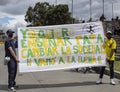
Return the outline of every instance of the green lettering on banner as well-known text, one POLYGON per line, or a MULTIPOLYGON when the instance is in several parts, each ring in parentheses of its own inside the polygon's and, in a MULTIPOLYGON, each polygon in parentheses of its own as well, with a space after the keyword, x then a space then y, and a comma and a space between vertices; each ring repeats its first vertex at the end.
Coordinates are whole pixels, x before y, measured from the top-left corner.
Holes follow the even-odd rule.
POLYGON ((97 53, 100 54, 100 49, 98 45, 96 45, 96 55, 97 53))
POLYGON ((51 31, 51 37, 48 39, 53 39, 54 37, 54 30, 53 29, 49 31, 51 31))
POLYGON ((38 36, 41 38, 45 38, 45 35, 44 30, 39 30, 38 36))
POLYGON ((34 60, 36 65, 39 66, 40 64, 40 60, 35 58, 34 60))
POLYGON ((21 44, 22 48, 27 48, 26 44, 27 46, 26 42, 26 39, 25 38, 21 40, 21 44))
POLYGON ((70 38, 68 36, 69 36, 68 33, 68 29, 66 28, 62 28, 62 34, 63 38, 70 38), (66 37, 66 36, 67 36, 67 37, 66 37))
POLYGON ((90 44, 90 41, 88 37, 86 36, 88 35, 84 35, 84 44, 90 44))
POLYGON ((65 53, 67 52, 65 52, 63 47, 61 47, 62 56, 63 55, 67 54, 65 53))
POLYGON ((31 49, 28 49, 28 59, 30 57, 34 57, 34 54, 33 54, 31 49))
POLYGON ((36 38, 37 45, 38 47, 42 47, 43 45, 43 44, 40 40, 39 38, 36 38))
POLYGON ((47 57, 46 62, 48 66, 49 64, 51 61, 51 60, 52 59, 48 58, 47 57))
POLYGON ((26 29, 20 29, 21 33, 22 31, 23 38, 26 38, 26 35, 28 30, 26 29))
POLYGON ((66 46, 67 46, 67 43, 71 45, 73 44, 70 42, 70 39, 66 39, 65 37, 64 41, 66 46))
POLYGON ((92 63, 93 57, 91 56, 88 57, 88 62, 91 63, 92 63))
POLYGON ((103 42, 103 38, 102 38, 101 34, 98 34, 97 41, 97 43, 102 43, 103 42))
POLYGON ((60 57, 59 61, 59 65, 61 63, 65 64, 65 63, 62 57, 60 57))
POLYGON ((56 45, 55 39, 48 39, 49 45, 55 47, 56 45))
POLYGON ((44 48, 40 48, 40 56, 44 56, 45 55, 44 48))
POLYGON ((74 54, 78 54, 78 46, 73 46, 74 54))
POLYGON ((48 55, 52 55, 52 49, 50 48, 48 48, 48 55))
POLYGON ((75 63, 76 63, 75 58, 76 57, 72 56, 72 62, 75 63))

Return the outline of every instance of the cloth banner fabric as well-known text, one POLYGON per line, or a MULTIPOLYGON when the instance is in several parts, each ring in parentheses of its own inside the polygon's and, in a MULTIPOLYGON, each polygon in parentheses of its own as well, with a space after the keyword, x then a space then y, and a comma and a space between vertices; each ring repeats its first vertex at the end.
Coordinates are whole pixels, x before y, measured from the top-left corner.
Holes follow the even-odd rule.
POLYGON ((103 46, 104 40, 104 34, 103 27, 101 22, 92 22, 88 23, 75 24, 61 25, 50 26, 30 27, 24 27, 18 28, 18 54, 20 62, 19 65, 19 71, 22 72, 31 72, 42 71, 55 70, 66 69, 82 67, 87 67, 104 66, 106 65, 105 61, 106 57, 105 50, 103 46))

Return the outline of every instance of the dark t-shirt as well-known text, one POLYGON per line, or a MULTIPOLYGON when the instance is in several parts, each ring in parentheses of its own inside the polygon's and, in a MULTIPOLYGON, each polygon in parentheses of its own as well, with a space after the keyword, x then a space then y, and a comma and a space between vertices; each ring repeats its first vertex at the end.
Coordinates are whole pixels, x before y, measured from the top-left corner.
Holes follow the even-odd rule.
POLYGON ((13 57, 10 52, 8 48, 11 47, 16 55, 15 44, 13 39, 10 39, 12 40, 6 39, 5 42, 5 56, 7 56, 11 58, 13 58, 13 57))

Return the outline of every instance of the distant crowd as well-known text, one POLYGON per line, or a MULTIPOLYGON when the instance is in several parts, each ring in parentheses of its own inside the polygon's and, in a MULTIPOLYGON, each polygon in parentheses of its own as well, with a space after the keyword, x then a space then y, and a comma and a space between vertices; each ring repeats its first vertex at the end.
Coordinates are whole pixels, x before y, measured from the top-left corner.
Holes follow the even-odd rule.
POLYGON ((100 18, 100 22, 101 20, 104 24, 103 25, 105 30, 107 31, 111 31, 113 35, 120 35, 120 20, 118 16, 117 15, 115 19, 113 18, 112 17, 111 21, 107 21, 105 17, 104 16, 103 14, 100 18))

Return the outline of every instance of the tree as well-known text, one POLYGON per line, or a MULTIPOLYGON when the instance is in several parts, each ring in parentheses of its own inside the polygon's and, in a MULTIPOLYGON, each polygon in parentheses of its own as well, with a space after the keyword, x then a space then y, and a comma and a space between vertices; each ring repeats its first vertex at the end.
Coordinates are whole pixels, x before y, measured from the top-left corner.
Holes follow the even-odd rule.
POLYGON ((54 6, 55 5, 50 5, 50 4, 46 2, 42 3, 38 2, 33 8, 30 6, 27 11, 25 17, 25 21, 28 23, 30 23, 30 26, 37 26, 52 25, 65 24, 72 23, 71 13, 69 11, 68 5, 62 4, 54 6))

